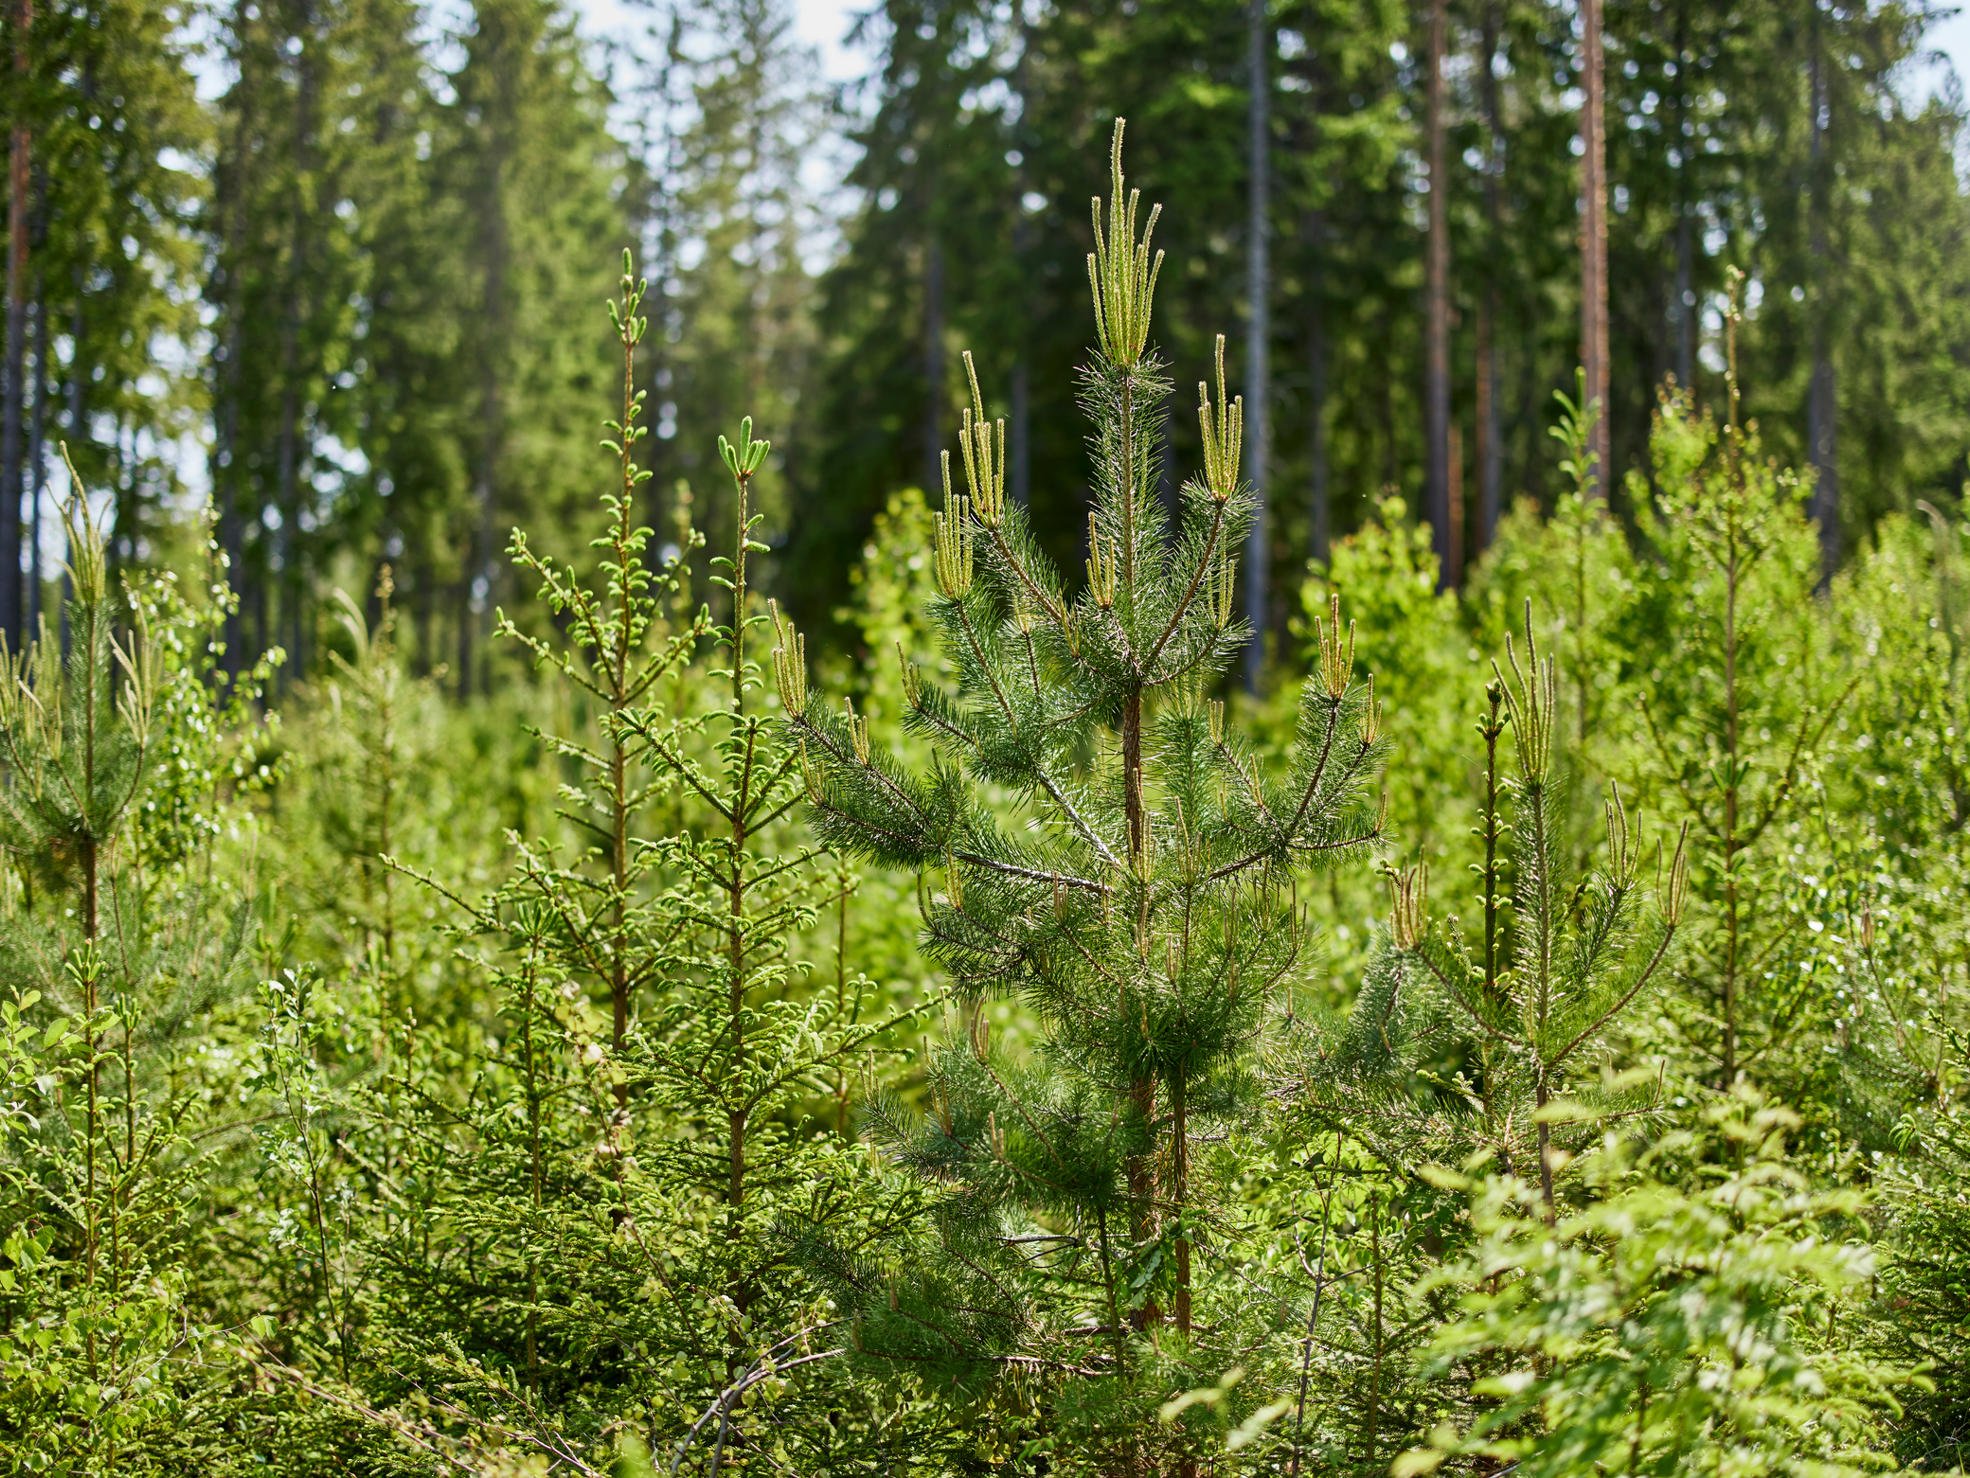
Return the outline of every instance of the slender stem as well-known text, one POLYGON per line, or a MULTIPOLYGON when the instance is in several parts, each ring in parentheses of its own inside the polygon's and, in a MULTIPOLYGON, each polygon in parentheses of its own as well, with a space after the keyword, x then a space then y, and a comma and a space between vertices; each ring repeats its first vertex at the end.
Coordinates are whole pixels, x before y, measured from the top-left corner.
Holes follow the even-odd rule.
MULTIPOLYGON (((727 944, 727 1006, 731 1056, 727 1075, 736 1091, 728 1106, 727 1214, 734 1242, 738 1237, 745 1199, 750 1108, 741 1088, 747 1067, 748 976, 746 952, 747 932, 748 848, 751 834, 753 762, 758 733, 749 728, 730 808, 728 895, 727 944)), ((730 711, 734 732, 747 727, 745 638, 748 622, 747 558, 749 539, 749 475, 737 477, 737 539, 733 566, 730 711)), ((752 1303, 753 1288, 739 1275, 730 1290, 733 1304, 742 1318, 752 1303)), ((735 1342, 732 1359, 737 1360, 738 1347, 735 1342)))
MULTIPOLYGON (((1484 992, 1487 1006, 1495 1010, 1501 1003, 1502 994, 1498 972, 1500 908, 1498 842, 1501 831, 1497 753, 1504 722, 1501 712, 1503 693, 1495 683, 1488 688, 1488 712, 1481 730, 1487 756, 1482 824, 1485 853, 1483 880, 1484 932, 1484 992)), ((1480 1095, 1487 1127, 1493 1120, 1492 1042, 1488 1035, 1480 1043, 1484 1070, 1480 1095)))
POLYGON ((1537 1076, 1535 1088, 1535 1113, 1541 1194, 1544 1216, 1549 1226, 1556 1224, 1556 1207, 1549 1124, 1543 1112, 1549 1101, 1548 1086, 1543 1066, 1537 1076))
MULTIPOLYGON (((629 955, 629 820, 631 809, 628 744, 630 736, 622 715, 631 702, 629 668, 636 604, 629 581, 632 510, 637 482, 633 433, 637 406, 634 383, 635 336, 626 329, 623 335, 623 408, 619 431, 621 484, 615 522, 615 559, 622 584, 607 652, 611 893, 609 971, 612 1011, 612 1048, 619 1055, 626 1037, 630 1010, 629 955)), ((628 1081, 623 1077, 612 1089, 620 1112, 628 1101, 628 1081)))
MULTIPOLYGON (((533 1036, 537 977, 534 952, 538 939, 530 939, 527 959, 522 973, 521 1032, 522 1062, 526 1103, 531 1204, 537 1220, 544 1206, 544 1170, 541 1139, 541 1097, 533 1036)), ((528 1298, 526 1348, 529 1389, 537 1401, 540 1393, 538 1346, 538 1269, 529 1238, 527 1265, 528 1298)))
POLYGON ((1727 533, 1723 656, 1725 713, 1723 856, 1725 904, 1725 955, 1721 977, 1721 1087, 1728 1091, 1736 1076, 1738 1052, 1738 972, 1740 948, 1740 904, 1738 883, 1739 750, 1739 721, 1737 604, 1740 569, 1736 522, 1733 514, 1727 533))
POLYGON ((1118 1372, 1127 1369, 1127 1346, 1120 1312, 1117 1282, 1115 1275, 1105 1206, 1098 1203, 1096 1207, 1097 1237, 1110 1327, 1118 1372))
MULTIPOLYGON (((835 1009, 835 1019, 838 1024, 847 1008, 846 960, 848 905, 852 884, 845 859, 837 857, 835 1009)), ((847 1135, 849 1115, 848 1069, 845 1060, 837 1071, 836 1094, 836 1131, 843 1139, 847 1135)))
POLYGON ((1302 1362, 1295 1408, 1294 1436, 1287 1478, 1300 1478, 1304 1419, 1309 1389, 1312 1349, 1326 1281, 1325 1271, 1331 1228, 1334 1185, 1339 1173, 1344 1135, 1337 1132, 1334 1160, 1330 1168, 1327 1185, 1322 1192, 1322 1223, 1320 1247, 1315 1266, 1314 1293, 1303 1342, 1302 1362))
MULTIPOLYGON (((1123 703, 1121 730, 1125 818, 1131 865, 1140 865, 1149 843, 1144 793, 1143 702, 1140 672, 1123 703)), ((1129 617, 1134 616, 1134 519, 1136 492, 1132 431, 1134 376, 1125 372, 1120 385, 1120 465, 1116 479, 1121 502, 1121 597, 1129 617)), ((1126 1173, 1131 1210, 1131 1234, 1140 1247, 1154 1234, 1155 1170, 1151 1154, 1129 1156, 1126 1173)), ((1153 1121, 1157 1084, 1152 1074, 1144 1071, 1130 1082, 1129 1102, 1145 1124, 1153 1121)), ((1132 1312, 1132 1321, 1141 1329, 1160 1322, 1160 1311, 1151 1299, 1132 1312)), ((1147 909, 1135 909, 1135 943, 1139 954, 1147 949, 1147 909)))
POLYGON ((1385 1270, 1383 1257, 1380 1196, 1371 1188, 1369 1197, 1371 1238, 1371 1265, 1373 1269, 1372 1314, 1372 1353, 1370 1381, 1364 1424, 1364 1442, 1367 1460, 1371 1468, 1375 1465, 1378 1451, 1386 1348, 1385 1325, 1385 1270))
POLYGON ((1186 1336, 1192 1331, 1192 1292, 1191 1243, 1187 1224, 1188 1206, 1187 1074, 1180 1069, 1171 1076, 1170 1089, 1172 1116, 1172 1178, 1171 1199, 1176 1225, 1174 1252, 1176 1268, 1175 1319, 1178 1330, 1186 1336))

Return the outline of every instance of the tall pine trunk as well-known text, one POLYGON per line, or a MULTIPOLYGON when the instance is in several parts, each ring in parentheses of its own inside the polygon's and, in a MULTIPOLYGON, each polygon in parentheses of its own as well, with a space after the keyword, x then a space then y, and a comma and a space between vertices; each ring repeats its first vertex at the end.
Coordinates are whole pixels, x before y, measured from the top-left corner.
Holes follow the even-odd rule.
POLYGON ((1815 476, 1811 511, 1818 525, 1823 582, 1830 580, 1840 558, 1841 542, 1837 456, 1837 384, 1831 354, 1830 301, 1824 284, 1832 267, 1829 221, 1832 174, 1828 138, 1831 126, 1831 101, 1818 0, 1814 0, 1809 68, 1810 138, 1809 239, 1815 289, 1809 301, 1813 313, 1812 360, 1807 409, 1809 458, 1815 476))
MULTIPOLYGON (((1025 0, 1015 0, 1014 11, 1019 34, 1019 54, 1012 73, 1012 86, 1019 118, 1016 134, 1019 162, 1015 169, 1015 204, 1012 234, 1012 252, 1019 282, 1030 281, 1032 242, 1031 215, 1024 203, 1030 188, 1030 164, 1036 145, 1029 122, 1032 99, 1029 59, 1034 43, 1034 25, 1025 0)), ((1031 390, 1030 386, 1031 316, 1022 310, 1014 327, 1016 342, 1009 387, 1008 468, 1009 494, 1015 504, 1023 508, 1031 505, 1031 390)))
POLYGON ((42 548, 42 512, 46 481, 45 436, 49 389, 49 358, 48 309, 43 285, 37 272, 33 303, 34 347, 33 401, 27 438, 28 523, 28 581, 25 606, 25 631, 31 635, 38 631, 41 617, 44 574, 42 548))
MULTIPOLYGON (((1503 442, 1499 398, 1498 348, 1499 302, 1496 273, 1486 273, 1478 310, 1475 393, 1479 506, 1476 551, 1481 551, 1491 544, 1503 508, 1503 442)), ((1505 158, 1502 110, 1497 72, 1501 44, 1499 4, 1493 0, 1484 7, 1481 23, 1480 94, 1485 126, 1484 205, 1489 249, 1495 263, 1503 260, 1507 249, 1504 224, 1503 181, 1505 158)))
MULTIPOLYGON (((84 401, 82 380, 85 370, 81 360, 81 347, 85 341, 81 267, 78 262, 71 268, 71 287, 70 334, 71 356, 64 389, 68 438, 78 445, 84 440, 84 401)), ((63 652, 68 653, 70 642, 68 603, 73 593, 72 576, 64 560, 62 575, 63 594, 59 606, 61 627, 60 638, 63 652)))
POLYGON ((1692 144, 1689 125, 1690 89, 1688 79, 1689 62, 1687 4, 1678 2, 1674 15, 1672 39, 1677 81, 1671 103, 1675 144, 1676 212, 1674 228, 1674 282, 1671 320, 1674 332, 1673 364, 1678 386, 1694 394, 1695 383, 1696 312, 1694 282, 1694 259, 1695 251, 1692 194, 1692 144))
POLYGON ((497 536, 499 471, 504 449, 503 422, 502 347, 509 341, 505 328, 508 313, 507 284, 511 245, 505 208, 506 140, 503 132, 492 142, 479 224, 484 273, 481 309, 484 324, 491 329, 491 351, 481 354, 478 389, 480 433, 473 479, 473 517, 469 553, 462 570, 456 606, 457 692, 468 698, 475 688, 480 601, 489 594, 497 536))
POLYGON ((1582 86, 1585 93, 1580 127, 1583 146, 1581 220, 1581 334, 1585 411, 1590 417, 1589 472, 1585 487, 1589 497, 1605 498, 1612 473, 1609 404, 1607 242, 1605 156, 1605 95, 1602 0, 1582 0, 1582 86))
MULTIPOLYGON (((221 226, 219 261, 224 283, 220 298, 224 328, 215 357, 213 445, 208 467, 217 508, 217 540, 227 562, 227 578, 238 599, 225 617, 223 667, 229 682, 235 681, 246 665, 243 614, 252 604, 244 560, 245 528, 239 487, 238 436, 244 316, 244 275, 240 269, 247 207, 247 171, 250 99, 238 98, 230 147, 230 168, 224 167, 225 151, 215 177, 221 226)), ((247 0, 238 0, 230 23, 234 37, 244 36, 249 21, 247 0)))
POLYGON ((302 453, 302 380, 300 337, 312 286, 309 282, 312 223, 305 205, 312 192, 305 185, 315 167, 313 136, 318 78, 317 41, 312 4, 306 0, 299 6, 297 30, 302 40, 298 61, 295 119, 297 189, 290 213, 291 244, 290 277, 283 299, 278 345, 280 388, 276 452, 276 504, 280 518, 279 540, 281 591, 277 609, 279 622, 285 627, 289 650, 283 681, 302 676, 306 660, 302 606, 305 596, 300 546, 300 484, 302 453))
MULTIPOLYGON (((680 130, 675 120, 682 111, 676 80, 684 72, 682 9, 671 13, 663 47, 663 62, 654 100, 660 127, 647 218, 643 223, 641 273, 649 280, 649 315, 655 331, 639 345, 639 369, 651 405, 661 404, 671 381, 671 338, 669 326, 674 310, 669 296, 673 272, 681 156, 680 130)), ((675 490, 666 441, 652 437, 641 450, 645 468, 650 474, 643 497, 644 521, 653 530, 669 527, 668 513, 675 490)))
POLYGON ((1247 368, 1245 389, 1245 462, 1256 508, 1246 551, 1245 606, 1255 637, 1245 650, 1245 686, 1256 694, 1262 680, 1269 622, 1269 549, 1266 492, 1270 277, 1268 260, 1270 97, 1269 65, 1272 37, 1267 0, 1248 0, 1248 79, 1247 368))
MULTIPOLYGON (((32 139, 24 105, 10 128, 4 406, 0 408, 0 630, 16 650, 23 644, 22 555, 23 421, 26 350, 26 281, 29 223, 29 185, 32 139)), ((24 101, 30 67, 32 0, 14 0, 12 17, 13 45, 12 68, 18 98, 24 101)))
POLYGON ((1424 491, 1425 514, 1431 526, 1438 565, 1438 588, 1452 588, 1459 580, 1454 557, 1459 542, 1452 527, 1450 475, 1449 252, 1447 212, 1445 58, 1447 35, 1447 0, 1430 0, 1426 54, 1425 102, 1426 160, 1429 184, 1427 223, 1425 299, 1425 375, 1424 398, 1426 455, 1424 491))

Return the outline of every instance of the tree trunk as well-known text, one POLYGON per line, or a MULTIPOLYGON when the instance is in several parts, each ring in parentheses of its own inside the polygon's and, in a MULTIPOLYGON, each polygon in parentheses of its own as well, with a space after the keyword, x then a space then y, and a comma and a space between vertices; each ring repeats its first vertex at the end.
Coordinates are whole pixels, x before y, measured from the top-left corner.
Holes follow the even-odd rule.
MULTIPOLYGON (((222 222, 219 260, 223 274, 222 314, 225 327, 219 342, 214 371, 214 439, 209 465, 212 490, 217 506, 217 540, 227 562, 227 578, 236 599, 223 625, 223 668, 231 684, 248 664, 245 653, 243 614, 251 605, 244 558, 245 526, 241 511, 238 460, 238 431, 241 384, 240 357, 243 347, 244 287, 238 259, 242 256, 247 192, 248 98, 239 98, 230 149, 231 167, 216 171, 222 222)), ((238 0, 231 23, 236 36, 243 35, 249 23, 246 0, 238 0)))
MULTIPOLYGON (((1374 358, 1376 366, 1376 391, 1380 409, 1381 477, 1382 491, 1392 493, 1400 486, 1402 453, 1396 419, 1396 388, 1392 356, 1378 353, 1374 358)), ((1388 343, 1394 332, 1393 313, 1386 303, 1377 315, 1377 328, 1382 336, 1375 342, 1388 343)))
POLYGON ((1440 590, 1454 587, 1458 581, 1450 489, 1449 256, 1447 209, 1445 59, 1447 39, 1447 0, 1430 0, 1426 54, 1425 102, 1426 154, 1428 181, 1425 301, 1425 513, 1432 530, 1440 590))
MULTIPOLYGON (((4 403, 0 408, 0 631, 17 650, 23 639, 22 564, 23 421, 26 350, 26 277, 28 252, 31 134, 24 106, 10 128, 4 403)), ((12 69, 18 97, 24 100, 30 68, 32 0, 14 0, 12 69)))
POLYGON ((49 388, 49 341, 46 297, 37 273, 33 310, 35 332, 33 401, 27 441, 27 472, 29 503, 28 534, 28 579, 24 629, 30 636, 38 632, 41 617, 44 574, 42 547, 42 514, 46 483, 45 435, 49 388))
POLYGON ((1267 646, 1269 552, 1266 497, 1268 447, 1269 281, 1268 259, 1270 102, 1269 62, 1273 39, 1266 0, 1248 0, 1248 79, 1247 368, 1244 392, 1245 463, 1255 502, 1254 520, 1247 542, 1244 603, 1255 634, 1245 656, 1245 686, 1256 694, 1262 679, 1267 646))
MULTIPOLYGON (((78 446, 85 440, 82 347, 84 343, 83 283, 81 266, 78 262, 71 267, 70 360, 65 388, 66 420, 69 441, 78 446)), ((69 601, 72 594, 72 575, 65 560, 62 571, 62 598, 58 603, 61 648, 65 656, 70 650, 69 601)))
MULTIPOLYGON (((681 8, 671 13, 663 51, 663 67, 654 102, 659 114, 660 132, 641 262, 637 265, 649 284, 647 300, 652 329, 642 346, 642 371, 651 406, 660 406, 671 391, 670 357, 672 306, 669 295, 675 246, 676 186, 682 162, 677 122, 682 107, 674 84, 686 65, 682 54, 684 16, 681 8)), ((674 490, 670 453, 663 438, 652 436, 638 448, 649 477, 644 500, 643 519, 652 530, 668 528, 668 511, 674 490)), ((652 550, 653 565, 662 558, 652 550)))
POLYGON ((1676 88, 1671 102, 1676 155, 1676 214, 1674 230, 1674 283, 1671 318, 1674 331, 1673 364, 1678 385, 1693 396, 1695 388, 1696 309, 1694 282, 1694 236, 1691 180, 1693 156, 1689 125, 1689 62, 1687 7, 1679 2, 1675 12, 1672 37, 1676 70, 1676 88))
POLYGON ((1581 0, 1581 20, 1583 29, 1582 80, 1584 95, 1581 123, 1583 149, 1581 222, 1582 364, 1584 379, 1584 413, 1590 417, 1589 466, 1586 488, 1588 497, 1605 498, 1612 473, 1609 404, 1607 241, 1605 158, 1605 91, 1602 25, 1602 0, 1581 0))
POLYGON ((1819 5, 1814 1, 1809 75, 1811 118, 1809 163, 1812 177, 1808 194, 1810 254, 1814 269, 1810 277, 1816 288, 1809 302, 1813 315, 1813 355, 1808 397, 1808 453, 1815 477, 1811 508, 1819 529, 1823 586, 1830 579, 1839 561, 1841 546, 1837 457, 1837 385, 1831 353, 1830 301, 1824 284, 1832 267, 1829 222, 1832 172, 1828 144, 1831 121, 1831 104, 1822 39, 1819 5))
MULTIPOLYGON (((1499 304, 1496 274, 1487 272, 1478 311, 1475 388, 1479 510, 1474 553, 1490 547, 1503 509, 1503 441, 1498 389, 1497 343, 1499 304)), ((1504 260, 1507 247, 1504 220, 1503 189, 1505 154, 1501 101, 1497 70, 1501 42, 1499 6, 1487 3, 1482 16, 1480 95, 1485 116, 1486 148, 1484 175, 1484 204, 1489 248, 1495 263, 1504 260)))
MULTIPOLYGON (((311 193, 305 186, 296 190, 290 214, 291 243, 290 274, 283 300, 278 349, 280 394, 276 440, 276 505, 280 518, 279 541, 281 591, 277 619, 288 629, 288 661, 283 670, 283 683, 300 678, 305 660, 301 606, 304 597, 300 550, 301 382, 304 376, 300 350, 301 322, 310 293, 310 250, 313 224, 304 205, 311 193)), ((304 0, 298 11, 296 29, 300 36, 295 113, 295 166, 299 182, 305 182, 314 168, 313 135, 318 67, 312 4, 304 0)))
MULTIPOLYGON (((511 246, 504 198, 507 146, 504 130, 511 126, 511 108, 502 104, 503 119, 489 149, 479 223, 484 269, 481 305, 483 323, 490 332, 491 351, 482 353, 479 368, 479 447, 473 482, 473 525, 469 534, 469 550, 460 579, 456 602, 457 693, 462 698, 471 696, 475 686, 481 602, 489 602, 499 506, 500 466, 504 455, 502 366, 509 304, 507 284, 511 246)), ((512 58, 500 58, 494 66, 518 65, 512 58)))
MULTIPOLYGON (((1026 0, 1015 0, 1014 10, 1019 32, 1020 51, 1012 73, 1012 85, 1020 116, 1016 134, 1019 156, 1014 178, 1015 209, 1012 233, 1012 251, 1019 280, 1028 282, 1033 228, 1025 203, 1035 142, 1029 122, 1032 101, 1028 60, 1034 43, 1034 29, 1026 0)), ((1022 311, 1014 327, 1017 340, 1011 375, 1008 435, 1008 481, 1010 498, 1019 507, 1030 507, 1031 467, 1030 315, 1022 311)))

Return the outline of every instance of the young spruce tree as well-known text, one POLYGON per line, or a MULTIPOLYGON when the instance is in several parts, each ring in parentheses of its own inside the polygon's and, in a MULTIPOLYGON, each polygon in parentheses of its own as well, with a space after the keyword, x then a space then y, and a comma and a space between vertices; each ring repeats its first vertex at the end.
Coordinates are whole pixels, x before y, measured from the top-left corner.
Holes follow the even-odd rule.
POLYGON ((750 557, 760 552, 751 488, 770 451, 745 421, 736 444, 719 439, 735 502, 731 553, 712 560, 713 579, 730 593, 728 621, 678 605, 692 534, 661 565, 651 561, 639 448, 648 433, 633 375, 645 290, 626 262, 613 318, 622 355, 621 414, 609 429, 618 470, 589 572, 540 552, 516 530, 509 551, 551 619, 530 630, 502 613, 499 625, 570 698, 579 726, 543 738, 564 770, 561 813, 577 846, 510 837, 511 873, 483 902, 465 903, 479 961, 498 990, 500 1019, 488 1050, 462 1069, 472 1086, 461 1105, 426 1115, 422 1135, 443 1145, 442 1197, 390 1234, 387 1300, 404 1322, 383 1341, 365 1400, 398 1436, 434 1441, 406 1412, 437 1390, 480 1454, 516 1446, 557 1454, 573 1472, 641 1443, 676 1471, 753 1471, 764 1451, 804 1472, 892 1471, 884 1424, 857 1402, 822 1288, 801 1274, 796 1256, 810 1227, 856 1246, 896 1210, 867 1187, 868 1158, 832 1132, 839 1067, 889 1024, 851 1019, 860 979, 810 991, 799 947, 831 880, 821 856, 790 833, 802 772, 768 705, 757 636, 767 619, 749 582, 750 557))
POLYGON ((1798 1050, 1834 1010, 1787 906, 1803 875, 1820 864, 1798 856, 1804 782, 1821 739, 1847 699, 1834 685, 1819 598, 1819 544, 1803 508, 1807 485, 1766 456, 1755 424, 1742 419, 1737 371, 1738 308, 1734 300, 1726 316, 1726 401, 1723 425, 1696 410, 1682 391, 1665 396, 1650 432, 1651 476, 1631 475, 1631 494, 1649 559, 1640 561, 1625 650, 1650 653, 1642 691, 1640 752, 1628 769, 1637 794, 1653 810, 1691 823, 1691 886, 1695 901, 1671 1012, 1688 1055, 1687 1068, 1727 1090, 1740 1074, 1792 1083, 1813 1067, 1798 1050))
POLYGON ((1184 484, 1174 518, 1156 495, 1169 383, 1148 334, 1161 255, 1150 244, 1156 218, 1124 184, 1117 121, 1109 201, 1094 203, 1094 252, 1087 258, 1098 342, 1080 377, 1094 463, 1085 582, 1072 594, 1036 546, 1026 509, 1006 498, 1005 423, 989 419, 974 371, 959 434, 964 492, 947 485, 933 535, 939 594, 932 613, 957 678, 951 690, 931 682, 903 652, 908 730, 934 746, 930 767, 915 771, 878 746, 855 711, 830 712, 807 693, 801 640, 783 623, 775 662, 792 736, 802 752, 816 826, 827 844, 923 876, 924 949, 948 971, 972 1026, 928 1065, 928 1116, 890 1104, 876 1115, 878 1133, 898 1162, 938 1188, 935 1249, 911 1268, 843 1255, 834 1266, 862 1352, 950 1382, 1032 1401, 1054 1472, 1191 1472, 1201 1446, 1188 1418, 1159 1423, 1155 1408, 1174 1392, 1215 1380, 1236 1360, 1215 1342, 1235 1286, 1213 1262, 1213 1196, 1192 1167, 1209 1122, 1232 1115, 1250 1091, 1249 1048, 1266 1009, 1295 978, 1308 934, 1297 886, 1305 871, 1365 850, 1377 836, 1378 711, 1336 613, 1321 627, 1319 671, 1307 682, 1290 769, 1268 775, 1208 695, 1250 634, 1233 616, 1234 562, 1253 514, 1239 471, 1243 405, 1226 394, 1220 338, 1216 389, 1198 386, 1204 471, 1184 484), (1018 993, 1037 1022, 1033 1050, 1016 1056, 989 1041, 987 1002, 1018 993))

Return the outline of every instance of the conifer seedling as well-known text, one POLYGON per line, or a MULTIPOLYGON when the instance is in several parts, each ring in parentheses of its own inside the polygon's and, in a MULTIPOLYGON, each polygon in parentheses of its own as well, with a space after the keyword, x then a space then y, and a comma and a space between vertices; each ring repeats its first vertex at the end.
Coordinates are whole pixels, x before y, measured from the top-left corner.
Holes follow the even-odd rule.
POLYGON ((1306 682, 1291 763, 1273 774, 1241 739, 1213 690, 1251 634, 1233 612, 1235 558, 1254 513, 1239 467, 1243 403, 1226 388, 1220 337, 1214 383, 1197 386, 1204 467, 1183 485, 1174 517, 1155 495, 1170 384, 1148 332, 1162 254, 1151 246, 1157 215, 1123 179, 1121 122, 1115 125, 1109 198, 1093 203, 1095 248, 1087 261, 1097 340, 1080 380, 1093 460, 1085 577, 1073 591, 1038 548, 1025 509, 1006 499, 1004 422, 991 416, 970 355, 955 478, 949 453, 933 551, 939 593, 931 612, 957 681, 940 687, 902 652, 908 729, 935 749, 928 770, 912 770, 883 749, 851 707, 833 708, 806 687, 801 637, 780 619, 775 668, 819 832, 827 845, 920 875, 925 951, 949 973, 970 1025, 927 1066, 927 1115, 889 1102, 874 1115, 877 1136, 899 1163, 943 1188, 930 1261, 907 1268, 843 1256, 836 1270, 866 1354, 965 1383, 1018 1377, 1054 1392, 1077 1449, 1058 1456, 1100 1472, 1147 1471, 1163 1442, 1189 1462, 1184 1423, 1157 1423, 1154 1409, 1171 1391, 1219 1377, 1208 1349, 1222 1287, 1212 1278, 1212 1196, 1191 1168, 1203 1126, 1234 1113, 1250 1088, 1249 1052, 1266 1012, 1302 969, 1309 926, 1298 883, 1309 871, 1364 852, 1378 837, 1379 712, 1336 604, 1320 622, 1319 669, 1306 682), (1037 1045, 1016 1055, 991 1041, 990 1006, 1018 996, 1037 1025, 1037 1045))
POLYGON ((1309 1033, 1291 1087, 1316 1128, 1350 1135, 1387 1165, 1451 1144, 1492 1157, 1507 1172, 1536 1180, 1547 1210, 1555 1208, 1556 1129, 1630 1112, 1650 1097, 1617 1073, 1611 1084, 1592 1082, 1581 1065, 1663 970, 1689 898, 1686 822, 1667 856, 1658 845, 1651 870, 1619 787, 1611 784, 1603 804, 1607 855, 1600 867, 1569 877, 1566 840, 1571 831, 1568 785, 1555 745, 1562 710, 1557 664, 1540 654, 1529 602, 1523 654, 1508 637, 1505 664, 1494 664, 1477 730, 1484 745, 1474 930, 1455 917, 1431 917, 1427 871, 1421 865, 1389 870, 1390 911, 1387 930, 1346 1023, 1309 1033), (1444 1061, 1462 1061, 1454 1084, 1424 1082, 1444 1061))

